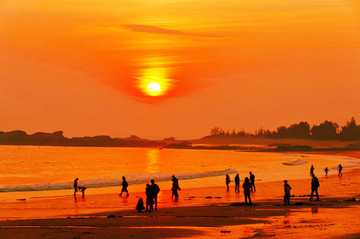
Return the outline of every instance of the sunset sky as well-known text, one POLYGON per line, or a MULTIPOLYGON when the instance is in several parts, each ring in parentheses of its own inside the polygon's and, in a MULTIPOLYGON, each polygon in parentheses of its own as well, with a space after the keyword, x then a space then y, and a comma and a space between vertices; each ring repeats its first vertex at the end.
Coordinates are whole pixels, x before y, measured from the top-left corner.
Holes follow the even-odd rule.
POLYGON ((358 0, 158 0, 85 0, 72 1, 68 0, 1 0, 0 8, 0 132, 20 129, 32 133, 39 131, 48 132, 63 130, 66 137, 105 134, 120 138, 134 134, 144 138, 159 139, 171 136, 182 139, 198 138, 208 134, 213 126, 231 129, 254 131, 261 127, 272 129, 304 120, 316 125, 326 119, 343 124, 353 116, 360 122, 360 4, 358 0))

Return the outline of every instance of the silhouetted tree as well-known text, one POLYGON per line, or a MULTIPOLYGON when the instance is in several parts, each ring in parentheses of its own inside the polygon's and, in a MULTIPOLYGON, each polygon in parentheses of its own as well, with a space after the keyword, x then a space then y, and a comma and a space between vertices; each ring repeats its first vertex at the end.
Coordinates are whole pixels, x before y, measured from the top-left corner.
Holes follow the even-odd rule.
POLYGON ((357 125, 354 117, 352 117, 350 121, 348 121, 346 125, 341 127, 342 128, 340 134, 341 139, 348 140, 356 140, 360 139, 360 125, 357 125))
POLYGON ((300 122, 297 124, 293 124, 288 128, 289 136, 292 138, 306 138, 310 137, 310 125, 306 122, 300 122))
POLYGON ((318 139, 337 139, 338 137, 337 131, 339 127, 337 123, 329 121, 325 120, 327 121, 325 121, 319 125, 314 125, 311 130, 312 136, 313 138, 318 139))
POLYGON ((276 137, 279 138, 288 138, 289 136, 287 128, 285 126, 281 126, 277 128, 276 133, 276 137))
POLYGON ((211 129, 210 134, 213 135, 218 135, 220 131, 220 128, 219 127, 215 127, 211 129))

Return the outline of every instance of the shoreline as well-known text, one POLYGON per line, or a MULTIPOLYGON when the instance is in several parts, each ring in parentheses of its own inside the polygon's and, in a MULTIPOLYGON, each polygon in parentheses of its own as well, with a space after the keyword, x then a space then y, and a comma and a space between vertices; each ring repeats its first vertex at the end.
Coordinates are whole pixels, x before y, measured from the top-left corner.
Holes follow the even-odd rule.
MULTIPOLYGON (((289 180, 292 190, 291 206, 282 206, 283 186, 282 181, 262 182, 257 182, 257 192, 252 193, 253 206, 246 206, 242 204, 244 197, 242 193, 236 194, 231 191, 227 192, 225 187, 193 188, 181 190, 179 202, 169 200, 171 193, 167 190, 163 190, 159 202, 159 208, 158 212, 138 214, 134 209, 138 196, 142 196, 142 192, 130 194, 130 198, 120 198, 115 194, 107 194, 87 195, 83 201, 80 197, 76 203, 72 196, 35 200, 35 206, 28 202, 17 202, 13 204, 24 206, 14 211, 31 214, 49 204, 74 205, 70 210, 66 211, 60 216, 37 219, 15 219, 8 220, 4 218, 0 222, 0 237, 9 238, 16 238, 23 232, 31 238, 39 238, 41 234, 46 238, 74 238, 121 237, 142 238, 145 234, 147 238, 212 238, 217 237, 236 238, 277 236, 275 238, 302 238, 315 235, 321 238, 330 238, 340 236, 344 238, 355 238, 360 236, 360 223, 352 211, 360 209, 359 196, 360 168, 345 171, 342 178, 333 175, 326 177, 319 177, 320 183, 319 193, 321 201, 307 201, 310 193, 310 179, 289 180), (98 208, 98 211, 90 212, 82 209, 92 203, 95 207, 98 200, 107 200, 109 208, 98 208), (74 215, 73 210, 79 210, 74 215), (237 202, 236 206, 230 205, 237 202)), ((360 158, 360 153, 350 155, 346 152, 337 152, 338 155, 355 157, 360 158)))

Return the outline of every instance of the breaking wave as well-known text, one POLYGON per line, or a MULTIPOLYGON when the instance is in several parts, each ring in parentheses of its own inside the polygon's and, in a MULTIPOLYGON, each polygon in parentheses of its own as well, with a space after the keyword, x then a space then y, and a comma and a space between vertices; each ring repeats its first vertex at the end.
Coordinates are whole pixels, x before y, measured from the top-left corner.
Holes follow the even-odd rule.
MULTIPOLYGON (((182 180, 199 178, 219 176, 223 175, 228 174, 236 173, 237 171, 231 168, 223 170, 215 171, 211 171, 191 173, 159 173, 137 174, 133 174, 125 175, 129 184, 141 184, 148 183, 152 179, 158 182, 165 181, 170 181, 172 175, 176 175, 177 178, 182 180)), ((66 182, 52 183, 40 184, 24 185, 12 186, 4 187, 0 188, 0 192, 7 192, 30 191, 60 190, 73 188, 73 181, 68 181, 66 182)), ((81 180, 81 186, 85 186, 89 188, 95 188, 115 186, 120 186, 122 182, 122 175, 112 175, 112 177, 105 178, 101 178, 87 179, 81 180)))

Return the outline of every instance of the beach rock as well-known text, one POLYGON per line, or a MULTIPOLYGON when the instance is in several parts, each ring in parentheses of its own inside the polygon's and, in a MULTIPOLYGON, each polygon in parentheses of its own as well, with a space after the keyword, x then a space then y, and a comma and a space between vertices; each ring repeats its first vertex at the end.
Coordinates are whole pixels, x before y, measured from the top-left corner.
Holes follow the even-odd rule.
POLYGON ((206 199, 212 199, 212 196, 208 196, 206 197, 204 198, 206 199))
POLYGON ((107 218, 116 218, 116 216, 114 215, 108 215, 107 218))
POLYGON ((231 231, 223 230, 222 229, 221 233, 231 233, 231 231))

